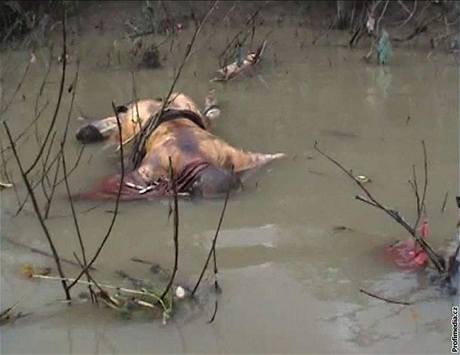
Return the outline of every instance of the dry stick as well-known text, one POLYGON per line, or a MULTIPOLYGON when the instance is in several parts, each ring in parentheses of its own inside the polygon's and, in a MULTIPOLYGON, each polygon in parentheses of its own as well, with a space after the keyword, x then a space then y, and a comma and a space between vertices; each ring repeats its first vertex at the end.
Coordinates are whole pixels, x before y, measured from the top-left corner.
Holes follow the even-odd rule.
POLYGON ((208 323, 209 324, 213 323, 217 314, 218 308, 218 301, 217 294, 219 293, 220 289, 220 287, 218 283, 217 274, 218 274, 217 261, 216 252, 214 248, 213 252, 214 272, 214 285, 216 296, 215 301, 215 305, 213 313, 208 323))
MULTIPOLYGON (((45 214, 45 219, 48 219, 51 208, 51 204, 53 199, 57 184, 56 183, 59 175, 60 169, 59 158, 57 161, 58 164, 56 166, 55 172, 51 186, 51 190, 49 196, 46 196, 47 202, 46 201, 45 214)), ((58 157, 62 158, 62 154, 58 152, 58 157)))
MULTIPOLYGON (((62 153, 61 157, 62 162, 65 186, 71 210, 73 220, 75 229, 77 236, 81 252, 83 261, 83 268, 85 268, 87 264, 86 252, 84 244, 82 237, 78 220, 74 205, 70 188, 68 181, 67 174, 67 169, 64 148, 64 141, 61 144, 62 153)), ((93 290, 89 284, 88 288, 93 302, 95 301, 95 295, 93 290)), ((91 281, 91 277, 87 269, 85 273, 88 281, 91 281)))
POLYGON ((441 260, 442 260, 426 241, 426 240, 420 237, 415 229, 402 217, 398 211, 386 207, 376 200, 366 187, 357 179, 342 165, 337 161, 321 150, 320 149, 317 142, 315 142, 314 149, 334 164, 356 183, 365 194, 367 198, 358 195, 354 197, 359 200, 383 211, 406 230, 418 243, 427 254, 429 258, 433 263, 438 271, 441 273, 445 271, 445 268, 441 260))
MULTIPOLYGON (((218 282, 217 273, 218 275, 217 259, 215 247, 213 249, 213 258, 214 270, 213 268, 214 274, 214 286, 216 295, 214 311, 209 321, 208 320, 208 324, 210 324, 214 321, 217 314, 218 308, 218 300, 217 295, 220 291, 221 290, 218 282)), ((227 192, 226 199, 227 200, 229 195, 230 189, 230 187, 227 192)), ((232 175, 233 173, 233 167, 232 169, 232 175)))
MULTIPOLYGON (((34 110, 34 114, 36 115, 39 102, 41 96, 42 96, 46 82, 47 79, 51 70, 52 56, 53 53, 52 48, 50 48, 48 65, 44 76, 41 83, 39 90, 35 99, 34 110)), ((34 129, 34 133, 37 144, 40 147, 42 144, 41 139, 39 133, 38 124, 36 120, 35 119, 34 129)), ((41 157, 43 169, 44 171, 46 164, 47 163, 43 163, 43 157, 41 157)), ((48 184, 49 186, 50 184, 48 177, 49 176, 46 176, 48 184)), ((52 147, 52 141, 49 146, 52 147)))
MULTIPOLYGON (((59 256, 52 239, 51 235, 41 214, 39 206, 35 195, 31 185, 24 170, 16 149, 15 145, 8 127, 7 123, 3 121, 4 129, 5 129, 14 155, 19 168, 20 172, 29 194, 31 197, 34 209, 43 231, 46 237, 53 255, 59 274, 61 278, 65 278, 64 272, 63 272, 59 256)), ((70 293, 65 280, 61 281, 65 293, 66 299, 70 301, 71 299, 70 293)))
POLYGON ((7 183, 11 183, 18 206, 21 202, 21 199, 19 195, 18 190, 16 186, 13 182, 13 177, 10 177, 7 166, 8 162, 5 157, 5 153, 3 149, 3 140, 0 131, 0 148, 2 148, 0 152, 0 157, 2 166, 1 169, 1 173, 0 171, 1 176, 5 178, 7 183))
POLYGON ((173 215, 174 230, 173 237, 175 254, 174 255, 174 266, 172 274, 168 283, 166 287, 161 296, 161 299, 164 299, 168 293, 173 283, 178 269, 179 249, 179 242, 178 238, 179 232, 179 220, 178 201, 176 181, 176 177, 174 175, 172 164, 171 157, 169 157, 169 162, 170 176, 173 192, 174 209, 173 210, 174 214, 173 215))
POLYGON ((380 33, 380 23, 384 16, 386 12, 389 2, 389 0, 387 0, 381 13, 376 23, 375 29, 377 34, 379 35, 380 33))
MULTIPOLYGON (((79 152, 72 168, 68 170, 67 177, 71 176, 78 166, 84 151, 85 147, 85 145, 82 145, 80 148, 79 152)), ((64 183, 64 177, 63 177, 58 181, 56 182, 56 186, 59 186, 63 181, 64 183)))
POLYGON ((52 62, 53 47, 52 45, 49 49, 49 58, 47 68, 44 76, 41 83, 39 90, 35 99, 34 110, 35 115, 37 112, 39 101, 41 97, 43 94, 44 88, 46 84, 49 74, 51 70, 52 62))
MULTIPOLYGON (((411 19, 415 13, 417 8, 417 0, 414 0, 414 4, 413 9, 410 13, 409 11, 409 16, 405 19, 403 23, 402 23, 397 27, 398 29, 401 28, 407 24, 411 19)), ((398 0, 398 2, 403 8, 406 6, 402 6, 405 4, 400 0, 398 0)), ((406 8, 408 11, 407 7, 406 8)))
MULTIPOLYGON (((142 158, 144 148, 146 142, 156 125, 159 117, 161 116, 169 103, 172 94, 175 86, 180 76, 185 65, 191 54, 192 49, 197 37, 200 32, 203 25, 207 20, 210 15, 214 10, 219 0, 216 0, 207 12, 203 19, 196 28, 191 40, 187 47, 184 57, 175 76, 171 86, 167 95, 163 100, 163 104, 159 112, 153 116, 149 118, 146 124, 143 128, 134 144, 132 159, 134 166, 138 166, 142 158)), ((175 98, 172 100, 173 102, 175 98)))
MULTIPOLYGON (((88 289, 90 293, 91 301, 94 303, 98 304, 98 297, 97 295, 92 288, 92 285, 89 283, 93 283, 100 291, 101 292, 105 293, 106 291, 101 288, 100 286, 87 270, 86 274, 88 283, 88 289)), ((78 256, 76 252, 73 252, 73 255, 77 262, 80 267, 80 268, 84 268, 86 265, 86 263, 82 262, 78 256)))
POLYGON ((11 105, 20 89, 21 89, 22 85, 29 70, 31 63, 29 60, 28 63, 25 69, 21 79, 12 95, 12 96, 5 106, 0 110, 0 116, 2 116, 8 109, 10 105, 11 105))
POLYGON ((417 215, 416 220, 413 227, 415 231, 419 224, 423 214, 426 210, 425 202, 428 183, 428 166, 427 155, 425 143, 422 139, 423 154, 424 156, 424 185, 421 199, 418 189, 417 177, 415 171, 415 165, 413 165, 413 175, 414 179, 413 184, 414 192, 416 197, 417 205, 417 215))
POLYGON ((213 313, 210 319, 207 323, 209 324, 213 323, 217 314, 218 308, 218 301, 216 297, 215 301, 215 305, 213 313))
POLYGON ((193 297, 197 290, 207 268, 211 257, 214 252, 215 254, 215 248, 217 240, 218 235, 222 224, 229 197, 230 193, 230 189, 228 189, 225 200, 224 204, 220 217, 216 231, 213 239, 211 248, 208 254, 207 258, 200 275, 191 294, 192 298, 193 297))
POLYGON ((444 213, 445 211, 448 198, 448 192, 446 192, 444 198, 441 209, 441 213, 444 213))
MULTIPOLYGON (((59 157, 60 156, 64 155, 64 148, 66 141, 72 112, 76 94, 77 90, 77 86, 79 74, 79 70, 80 64, 79 60, 77 60, 77 66, 74 80, 72 85, 73 89, 69 108, 66 122, 63 135, 61 141, 61 147, 58 153, 59 157)), ((56 169, 52 185, 51 186, 51 190, 50 195, 47 199, 45 218, 48 218, 51 207, 52 202, 56 189, 59 184, 58 183, 59 164, 58 162, 56 169)), ((77 157, 77 164, 75 167, 75 169, 78 164, 79 160, 77 157)), ((51 167, 53 163, 49 165, 51 169, 51 167)))
MULTIPOLYGON (((75 171, 78 166, 78 165, 81 160, 82 155, 85 148, 84 144, 80 149, 76 160, 73 167, 69 170, 68 175, 69 176, 75 171)), ((47 168, 46 173, 48 174, 54 164, 60 156, 60 150, 53 159, 49 166, 47 168)), ((26 202, 28 201, 29 196, 28 194, 22 203, 21 203, 16 212, 15 215, 16 216, 21 212, 24 207, 26 202)), ((40 180, 31 185, 34 190, 40 184, 40 180)), ((56 182, 56 186, 59 186, 63 181, 64 183, 64 179, 63 177, 58 181, 56 182)))
POLYGON ((425 142, 426 141, 422 140, 423 153, 424 157, 424 185, 422 197, 421 202, 421 212, 424 212, 426 208, 425 203, 426 196, 428 183, 428 164, 426 147, 425 142))
MULTIPOLYGON (((160 304, 164 310, 168 309, 168 308, 161 298, 156 294, 151 291, 143 289, 139 290, 130 289, 122 287, 105 284, 98 283, 99 287, 101 287, 109 289, 113 289, 117 291, 131 294, 136 295, 147 295, 156 299, 160 304)), ((84 285, 93 285, 97 287, 95 283, 77 279, 78 278, 63 278, 51 276, 35 274, 31 276, 33 278, 58 281, 73 282, 84 285)))
MULTIPOLYGON (((50 59, 48 65, 47 70, 43 79, 38 93, 37 94, 35 102, 34 111, 35 113, 36 111, 38 106, 39 100, 43 93, 44 88, 51 68, 52 53, 52 49, 50 49, 50 59)), ((35 139, 38 145, 40 146, 41 144, 41 140, 40 136, 37 122, 35 122, 34 127, 34 131, 35 139)))
MULTIPOLYGON (((7 165, 8 161, 7 161, 5 156, 5 152, 3 148, 3 140, 0 133, 0 146, 1 150, 0 153, 1 165, 2 163, 1 169, 1 173, 2 179, 5 178, 7 183, 12 183, 12 180, 9 175, 7 165)), ((16 188, 15 190, 15 191, 17 195, 16 188)), ((18 202, 20 201, 18 198, 18 202)), ((13 186, 14 188, 14 183, 13 186)))
MULTIPOLYGON (((16 210, 15 216, 19 215, 19 214, 25 206, 25 205, 29 198, 29 195, 27 195, 24 200, 20 205, 18 208, 17 212, 16 210)), ((51 169, 56 161, 58 160, 60 156, 59 151, 53 159, 52 162, 46 171, 46 174, 48 174, 51 169)), ((33 191, 41 182, 41 180, 40 178, 37 182, 33 183, 32 184, 33 191)))
MULTIPOLYGON (((417 217, 419 216, 421 212, 420 197, 419 193, 417 176, 416 171, 415 165, 412 165, 413 181, 410 181, 410 183, 413 189, 415 195, 416 201, 416 207, 417 217)), ((414 226, 418 225, 416 224, 418 223, 414 223, 414 226)))
POLYGON ((122 190, 125 175, 124 156, 124 149, 122 143, 122 129, 118 113, 116 109, 116 105, 112 101, 112 107, 116 117, 118 130, 120 149, 120 156, 121 172, 119 188, 116 199, 114 211, 112 219, 107 231, 101 243, 97 249, 95 254, 85 267, 82 269, 80 273, 68 287, 69 290, 74 286, 92 265, 96 260, 101 252, 111 233, 114 225, 117 218, 119 206, 120 198, 122 190))
MULTIPOLYGON (((136 118, 139 128, 139 133, 142 129, 142 126, 139 115, 138 100, 137 92, 135 82, 135 76, 134 71, 131 71, 132 87, 132 91, 133 101, 135 102, 136 114, 136 118)), ((135 117, 131 117, 132 121, 134 118, 135 117)))
POLYGON ((338 20, 337 16, 331 23, 327 30, 325 32, 321 33, 313 39, 312 44, 312 45, 316 45, 317 41, 323 37, 327 36, 330 32, 333 28, 334 29, 338 21, 338 20))
MULTIPOLYGON (((40 249, 34 247, 30 247, 30 246, 19 242, 12 239, 6 236, 1 237, 11 244, 18 247, 24 248, 31 252, 36 253, 43 256, 49 257, 53 257, 53 255, 47 252, 40 249)), ((79 267, 79 264, 71 260, 67 259, 63 257, 60 257, 60 260, 64 263, 75 266, 79 267)), ((89 268, 92 270, 96 270, 97 269, 93 267, 89 268)))
POLYGON ((48 147, 48 149, 44 159, 45 160, 41 159, 42 163, 42 171, 43 171, 42 175, 40 179, 40 183, 42 187, 43 192, 46 198, 48 199, 48 194, 46 190, 45 181, 45 179, 49 187, 51 187, 51 183, 47 174, 45 174, 46 169, 46 165, 48 162, 57 133, 58 132, 54 131, 48 147))
POLYGON ((258 8, 256 10, 249 18, 246 22, 243 29, 242 29, 235 34, 233 38, 229 41, 227 45, 222 52, 218 55, 219 60, 222 58, 233 45, 237 40, 240 35, 244 32, 245 28, 255 21, 255 19, 260 12, 270 1, 271 0, 267 0, 269 1, 266 1, 258 8))
MULTIPOLYGON (((41 116, 43 112, 49 104, 49 101, 46 101, 45 103, 35 115, 34 119, 32 121, 22 132, 17 135, 14 141, 18 147, 17 141, 18 143, 20 139, 22 139, 29 130, 38 120, 41 116)), ((6 151, 12 149, 10 148, 12 147, 8 146, 4 148, 2 148, 2 153, 6 151)))
MULTIPOLYGON (((419 25, 414 29, 412 33, 402 38, 391 38, 396 42, 401 42, 408 41, 414 38, 420 34, 426 32, 428 29, 428 25, 430 25, 443 17, 443 14, 439 14, 441 15, 436 16, 429 20, 419 25)), ((431 2, 427 2, 428 6, 432 3, 431 2)))
POLYGON ((43 154, 45 147, 47 144, 54 127, 60 107, 62 98, 65 80, 66 68, 67 59, 66 58, 67 53, 66 34, 66 15, 64 10, 62 25, 63 46, 62 59, 62 72, 57 101, 54 113, 49 127, 44 140, 41 146, 37 155, 29 168, 24 172, 27 176, 34 168, 40 159, 43 154))
POLYGON ((413 303, 411 302, 399 301, 391 299, 386 298, 381 296, 376 295, 367 291, 363 289, 358 290, 363 294, 367 294, 366 295, 392 304, 407 305, 412 305, 413 303))

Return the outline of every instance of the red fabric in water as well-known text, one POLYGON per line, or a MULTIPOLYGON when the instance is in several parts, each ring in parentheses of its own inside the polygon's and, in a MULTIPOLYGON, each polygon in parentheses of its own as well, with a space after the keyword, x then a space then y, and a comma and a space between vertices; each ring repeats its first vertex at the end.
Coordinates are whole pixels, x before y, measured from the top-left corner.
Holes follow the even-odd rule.
POLYGON ((417 246, 415 246, 415 242, 412 238, 405 241, 385 247, 385 254, 390 261, 396 265, 400 269, 408 271, 416 271, 424 269, 428 264, 429 259, 427 254, 424 250, 417 246))

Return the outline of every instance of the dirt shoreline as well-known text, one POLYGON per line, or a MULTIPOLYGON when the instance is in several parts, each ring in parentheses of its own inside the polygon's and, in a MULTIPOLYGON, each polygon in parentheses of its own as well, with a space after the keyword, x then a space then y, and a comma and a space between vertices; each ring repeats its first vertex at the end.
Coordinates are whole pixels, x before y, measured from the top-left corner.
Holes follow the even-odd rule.
MULTIPOLYGON (((366 26, 372 2, 362 3, 350 1, 347 5, 351 14, 350 24, 343 29, 338 29, 336 1, 313 1, 309 2, 295 1, 229 1, 218 3, 208 22, 207 27, 222 26, 228 28, 229 36, 236 30, 247 32, 262 26, 272 27, 273 32, 282 27, 291 27, 299 31, 311 31, 316 34, 311 43, 315 45, 335 45, 352 46, 356 48, 368 48, 374 39, 367 33, 366 26), (362 26, 362 32, 356 37, 358 26, 362 26)), ((85 1, 67 10, 68 14, 68 24, 72 34, 81 35, 90 33, 107 34, 120 38, 125 38, 135 33, 147 33, 166 34, 189 27, 193 27, 194 19, 202 17, 214 2, 202 1, 190 2, 186 1, 160 2, 126 1, 85 1)), ((375 10, 374 20, 388 31, 396 48, 414 48, 445 53, 450 53, 457 50, 459 41, 458 34, 458 19, 460 12, 457 5, 448 3, 449 9, 443 9, 441 3, 431 2, 422 3, 425 7, 418 16, 416 11, 411 18, 406 15, 407 7, 403 8, 395 2, 390 2, 387 8, 375 10), (453 19, 448 27, 446 13, 453 19), (378 10, 385 10, 379 14, 378 10)), ((61 9, 54 8, 45 13, 35 10, 37 19, 42 16, 32 32, 38 33, 33 40, 25 43, 35 45, 34 41, 45 40, 52 34, 59 32, 59 25, 61 9)), ((26 0, 24 5, 32 6, 26 0)))

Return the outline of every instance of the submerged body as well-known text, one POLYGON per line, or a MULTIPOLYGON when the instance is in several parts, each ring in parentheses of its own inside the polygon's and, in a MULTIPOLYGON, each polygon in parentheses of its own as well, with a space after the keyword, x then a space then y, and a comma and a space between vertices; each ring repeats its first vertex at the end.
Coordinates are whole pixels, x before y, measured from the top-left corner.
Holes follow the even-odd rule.
MULTIPOLYGON (((176 184, 176 189, 179 194, 191 194, 206 197, 220 196, 230 190, 240 187, 239 179, 242 173, 259 167, 285 155, 281 154, 266 154, 247 152, 233 147, 210 132, 211 117, 215 116, 216 105, 207 102, 203 115, 192 100, 183 94, 177 93, 171 95, 170 101, 158 118, 156 127, 145 141, 143 157, 139 164, 124 174, 122 186, 120 190, 121 174, 104 180, 95 190, 84 195, 91 198, 114 198, 120 192, 121 199, 134 199, 172 195, 171 167, 176 184)), ((161 99, 155 100, 142 100, 118 107, 117 111, 121 127, 121 141, 125 144, 133 140, 152 117, 160 112, 163 105, 161 99)), ((116 116, 111 116, 83 126, 77 133, 77 139, 84 143, 109 139, 116 142, 120 140, 116 116)))

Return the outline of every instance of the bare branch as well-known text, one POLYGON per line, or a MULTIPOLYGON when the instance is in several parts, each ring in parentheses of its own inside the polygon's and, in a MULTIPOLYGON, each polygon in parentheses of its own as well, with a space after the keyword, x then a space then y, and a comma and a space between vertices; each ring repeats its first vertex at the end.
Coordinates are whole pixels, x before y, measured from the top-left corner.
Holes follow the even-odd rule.
MULTIPOLYGON (((9 242, 9 243, 18 247, 26 249, 32 253, 36 253, 43 256, 54 258, 55 257, 51 254, 43 250, 21 243, 6 236, 2 236, 2 238, 9 242)), ((75 266, 79 267, 79 264, 71 260, 67 259, 63 257, 60 257, 60 260, 64 263, 75 266)), ((90 270, 96 270, 96 268, 92 267, 91 266, 90 270)))
POLYGON ((410 302, 400 301, 395 300, 391 299, 376 295, 367 291, 363 289, 360 289, 360 292, 367 295, 368 296, 384 301, 387 303, 403 305, 411 305, 414 304, 410 302))
POLYGON ((64 10, 62 22, 62 36, 63 40, 62 63, 62 71, 60 83, 56 105, 54 113, 50 124, 44 140, 41 146, 37 155, 33 161, 29 168, 26 169, 25 174, 28 175, 34 168, 40 159, 43 153, 54 127, 60 107, 64 87, 67 62, 67 54, 66 31, 66 15, 64 10))
MULTIPOLYGON (((227 192, 224 204, 219 220, 215 234, 213 239, 211 248, 209 252, 206 260, 200 275, 197 281, 191 294, 192 298, 194 296, 201 282, 205 272, 207 268, 211 257, 215 251, 216 244, 218 235, 222 224, 226 209, 230 193, 230 187, 227 191, 227 192)), ((215 269, 217 273, 217 265, 215 269)))
MULTIPOLYGON (((22 177, 32 201, 35 212, 44 233, 46 237, 53 255, 59 274, 61 278, 65 278, 58 253, 53 242, 51 235, 45 223, 39 208, 38 203, 31 185, 24 170, 21 162, 16 150, 16 147, 6 122, 2 122, 6 131, 11 147, 20 171, 22 177)), ((70 301, 71 299, 70 293, 65 280, 61 281, 65 293, 66 299, 70 301)))
POLYGON ((30 68, 31 63, 29 60, 28 62, 25 69, 21 79, 18 84, 10 99, 7 103, 0 111, 0 117, 7 111, 10 105, 11 105, 25 80, 25 78, 30 68))
POLYGON ((427 254, 429 258, 436 268, 441 274, 445 268, 442 262, 442 258, 438 255, 426 241, 425 239, 421 238, 415 229, 402 217, 398 211, 386 207, 376 200, 366 187, 357 179, 341 164, 320 149, 317 142, 315 142, 314 149, 320 153, 323 156, 333 163, 356 183, 365 194, 367 197, 356 196, 357 199, 383 211, 396 222, 402 226, 417 242, 420 246, 427 254))
MULTIPOLYGON (((82 264, 84 269, 86 269, 87 263, 86 252, 84 244, 81 233, 76 211, 74 205, 70 188, 67 176, 68 176, 64 148, 64 141, 61 144, 62 155, 61 156, 66 191, 68 197, 75 229, 77 236, 82 256, 83 262, 82 264)), ((94 292, 90 286, 88 286, 92 300, 95 301, 95 297, 94 292)), ((92 279, 89 273, 89 270, 86 270, 85 275, 86 273, 87 281, 91 281, 92 279)), ((79 259, 75 254, 76 260, 80 263, 79 259)))
POLYGON ((171 157, 169 157, 170 180, 172 185, 174 206, 173 209, 173 216, 174 230, 173 237, 175 254, 174 255, 174 266, 172 274, 168 283, 166 287, 161 296, 161 299, 164 299, 168 293, 173 283, 178 269, 179 251, 179 242, 178 238, 179 232, 179 218, 178 203, 178 199, 176 183, 176 177, 175 177, 172 165, 171 157))
POLYGON ((210 15, 214 10, 219 0, 216 0, 207 12, 203 19, 196 28, 190 42, 187 47, 184 57, 177 71, 168 93, 164 99, 163 104, 158 113, 150 118, 139 134, 134 144, 132 159, 134 166, 138 166, 143 157, 144 146, 148 138, 155 128, 159 118, 163 113, 167 106, 170 102, 170 98, 178 81, 183 69, 191 54, 193 46, 202 27, 210 15))
POLYGON ((122 129, 120 119, 114 102, 112 102, 112 106, 117 122, 119 140, 120 148, 120 155, 121 173, 119 185, 119 189, 117 195, 113 216, 111 222, 105 235, 101 243, 97 249, 95 254, 84 268, 82 269, 80 273, 75 279, 68 287, 69 290, 74 286, 92 265, 96 260, 100 254, 110 235, 118 215, 119 203, 124 181, 125 174, 124 157, 124 149, 122 143, 122 129))

